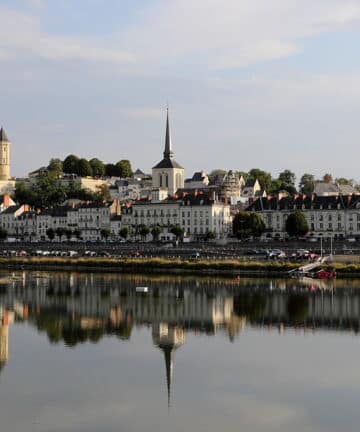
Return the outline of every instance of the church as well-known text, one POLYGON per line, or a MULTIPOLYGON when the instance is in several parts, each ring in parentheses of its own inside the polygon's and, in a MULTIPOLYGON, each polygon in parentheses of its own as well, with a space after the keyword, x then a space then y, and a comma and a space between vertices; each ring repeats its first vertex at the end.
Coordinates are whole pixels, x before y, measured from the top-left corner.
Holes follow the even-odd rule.
POLYGON ((10 176, 10 142, 3 128, 1 128, 0 131, 0 194, 12 194, 15 189, 15 182, 10 176))
POLYGON ((169 113, 167 109, 165 143, 165 147, 162 160, 152 168, 152 187, 155 189, 162 189, 167 191, 167 195, 174 196, 177 190, 184 188, 184 168, 180 164, 175 161, 172 149, 169 120, 169 113))

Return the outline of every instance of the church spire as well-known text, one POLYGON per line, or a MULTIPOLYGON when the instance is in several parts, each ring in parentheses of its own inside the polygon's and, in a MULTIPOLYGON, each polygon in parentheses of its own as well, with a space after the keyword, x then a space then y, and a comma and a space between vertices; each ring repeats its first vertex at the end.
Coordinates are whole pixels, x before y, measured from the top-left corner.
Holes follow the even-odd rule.
POLYGON ((2 127, 0 130, 0 142, 9 142, 9 140, 6 134, 4 129, 2 127))
POLYGON ((169 121, 169 116, 168 107, 167 109, 166 129, 165 144, 164 159, 172 159, 174 155, 172 151, 171 144, 171 139, 169 121))

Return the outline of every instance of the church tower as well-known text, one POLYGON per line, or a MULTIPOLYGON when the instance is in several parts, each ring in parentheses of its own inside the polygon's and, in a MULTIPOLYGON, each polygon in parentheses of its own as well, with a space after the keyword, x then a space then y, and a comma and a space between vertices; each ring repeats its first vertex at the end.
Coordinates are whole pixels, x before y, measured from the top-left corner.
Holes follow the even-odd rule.
POLYGON ((1 128, 0 131, 0 181, 5 179, 5 181, 10 179, 10 141, 9 141, 5 132, 3 128, 1 128))
POLYGON ((166 129, 165 140, 165 147, 163 155, 163 159, 157 165, 153 167, 152 172, 152 184, 153 188, 163 188, 167 189, 169 195, 174 195, 177 190, 184 187, 184 168, 177 163, 174 159, 174 154, 172 150, 170 131, 169 120, 169 114, 167 109, 166 129))

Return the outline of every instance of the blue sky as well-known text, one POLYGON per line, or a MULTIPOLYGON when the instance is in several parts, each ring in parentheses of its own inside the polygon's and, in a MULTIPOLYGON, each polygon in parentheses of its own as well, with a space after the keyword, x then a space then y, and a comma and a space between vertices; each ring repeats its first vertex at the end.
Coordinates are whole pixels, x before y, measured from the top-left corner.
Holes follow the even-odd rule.
POLYGON ((19 176, 47 163, 50 157, 64 157, 71 152, 83 157, 98 157, 109 163, 127 157, 135 166, 147 171, 162 157, 165 127, 165 109, 167 101, 170 106, 173 145, 177 160, 185 167, 188 177, 194 170, 220 168, 246 170, 260 166, 276 175, 286 167, 300 175, 307 171, 319 176, 327 172, 360 180, 357 157, 360 128, 360 26, 360 1, 348 0, 202 0, 15 0, 0 0, 0 85, 1 91, 0 122, 12 141, 12 173, 19 176))

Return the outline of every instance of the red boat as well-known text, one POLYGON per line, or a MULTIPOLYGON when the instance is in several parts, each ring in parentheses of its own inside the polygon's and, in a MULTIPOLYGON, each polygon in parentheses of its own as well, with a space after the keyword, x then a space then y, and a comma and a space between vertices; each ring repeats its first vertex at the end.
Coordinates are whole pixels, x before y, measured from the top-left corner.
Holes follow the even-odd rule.
POLYGON ((321 269, 314 273, 313 277, 317 279, 332 279, 336 277, 336 271, 333 269, 321 269))

